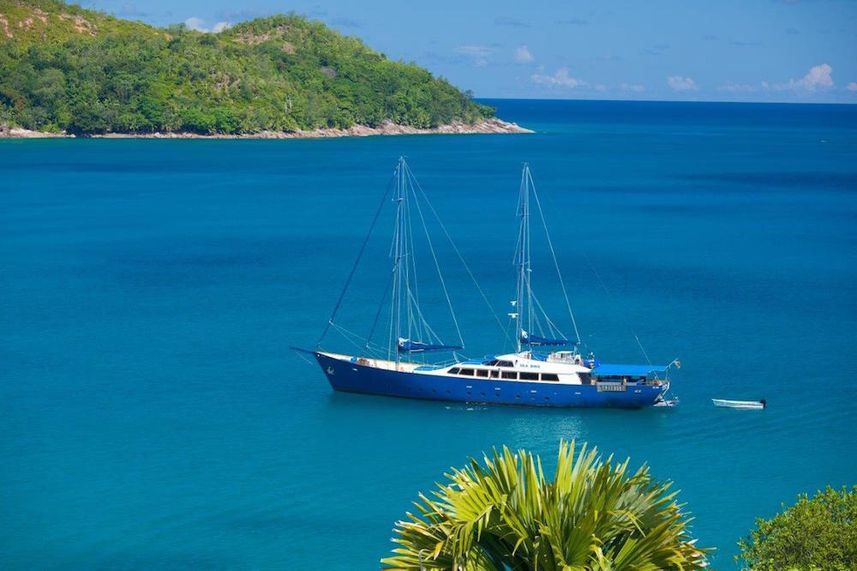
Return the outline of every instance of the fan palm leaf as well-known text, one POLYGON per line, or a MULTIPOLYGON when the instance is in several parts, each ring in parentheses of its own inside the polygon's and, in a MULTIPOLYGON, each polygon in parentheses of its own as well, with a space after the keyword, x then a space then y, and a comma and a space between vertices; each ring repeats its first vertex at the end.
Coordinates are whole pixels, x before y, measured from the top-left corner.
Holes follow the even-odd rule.
POLYGON ((495 449, 480 462, 472 458, 463 469, 453 468, 430 496, 420 494, 413 511, 394 526, 396 548, 391 556, 381 561, 385 569, 428 571, 446 569, 465 571, 590 571, 641 571, 663 569, 689 570, 705 568, 707 550, 697 547, 687 531, 690 522, 669 483, 654 481, 645 465, 631 473, 628 460, 617 464, 611 456, 604 459, 596 449, 561 441, 553 480, 547 480, 539 457, 525 450, 495 449))

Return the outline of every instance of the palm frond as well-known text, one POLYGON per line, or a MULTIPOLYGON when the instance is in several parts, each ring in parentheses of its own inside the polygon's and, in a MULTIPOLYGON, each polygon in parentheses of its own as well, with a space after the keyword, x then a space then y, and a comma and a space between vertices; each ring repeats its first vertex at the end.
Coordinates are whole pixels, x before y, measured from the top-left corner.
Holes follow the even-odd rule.
POLYGON ((510 569, 514 571, 532 571, 696 569, 704 568, 707 550, 696 546, 688 531, 689 518, 677 501, 670 482, 656 482, 645 465, 630 474, 628 460, 616 464, 611 456, 604 459, 595 448, 564 441, 560 443, 554 479, 546 479, 540 457, 525 450, 495 449, 479 461, 471 458, 463 468, 452 468, 430 496, 419 494, 415 513, 406 513, 406 519, 396 523, 393 554, 381 561, 385 569, 487 571, 510 569))

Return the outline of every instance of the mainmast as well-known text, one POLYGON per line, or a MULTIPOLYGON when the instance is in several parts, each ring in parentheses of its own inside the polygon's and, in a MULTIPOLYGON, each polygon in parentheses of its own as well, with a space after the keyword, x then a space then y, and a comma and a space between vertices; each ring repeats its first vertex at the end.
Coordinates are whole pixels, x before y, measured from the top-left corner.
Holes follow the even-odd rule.
POLYGON ((518 272, 516 298, 513 303, 515 310, 509 315, 517 321, 516 349, 519 353, 524 346, 557 346, 569 344, 579 345, 580 338, 577 326, 541 206, 528 163, 524 163, 521 177, 518 213, 520 220, 516 257, 518 272), (530 194, 534 197, 538 214, 545 233, 545 238, 548 245, 575 335, 575 342, 569 341, 547 314, 533 291, 532 282, 530 220, 530 194))
POLYGON ((524 332, 524 322, 530 331, 532 331, 532 291, 530 285, 531 264, 530 251, 529 208, 529 164, 524 163, 521 180, 518 213, 520 220, 518 242, 519 248, 517 253, 518 263, 518 276, 515 306, 517 322, 516 341, 517 352, 521 351, 524 332))

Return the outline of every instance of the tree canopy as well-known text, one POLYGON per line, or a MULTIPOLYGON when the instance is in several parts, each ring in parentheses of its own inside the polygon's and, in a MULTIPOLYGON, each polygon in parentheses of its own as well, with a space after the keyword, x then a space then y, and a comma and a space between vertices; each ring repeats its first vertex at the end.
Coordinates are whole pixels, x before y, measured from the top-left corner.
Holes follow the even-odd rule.
POLYGON ((739 540, 740 554, 735 559, 747 569, 763 571, 774 570, 828 570, 843 571, 857 569, 857 486, 836 490, 829 486, 823 491, 819 491, 811 500, 806 494, 799 496, 795 504, 768 520, 760 518, 756 520, 756 526, 747 537, 739 540))
POLYGON ((514 453, 505 447, 482 460, 471 459, 465 468, 452 470, 430 498, 420 493, 415 512, 395 525, 394 554, 381 562, 386 569, 415 570, 573 570, 620 570, 703 569, 706 551, 696 546, 687 529, 689 520, 667 483, 655 482, 645 466, 632 473, 627 462, 615 464, 611 458, 603 459, 595 449, 562 442, 553 479, 546 479, 540 458, 524 449, 514 453))
POLYGON ((288 131, 359 125, 376 126, 385 121, 426 128, 458 121, 469 123, 494 115, 492 109, 474 102, 470 96, 415 64, 392 61, 355 38, 343 36, 316 22, 295 14, 279 15, 245 22, 217 33, 203 33, 178 25, 162 29, 84 9, 55 0, 0 0, 0 121, 34 130, 65 131, 75 134, 177 132, 240 134, 264 131, 288 131))

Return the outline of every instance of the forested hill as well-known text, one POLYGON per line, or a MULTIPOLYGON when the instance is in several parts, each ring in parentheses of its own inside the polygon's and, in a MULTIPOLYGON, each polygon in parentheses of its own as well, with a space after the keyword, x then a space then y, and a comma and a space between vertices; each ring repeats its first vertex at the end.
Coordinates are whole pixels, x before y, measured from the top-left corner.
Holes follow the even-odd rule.
POLYGON ((392 61, 354 38, 343 36, 316 22, 291 13, 245 22, 218 33, 193 32, 182 25, 160 28, 116 18, 54 0, 0 0, 0 123, 41 131, 63 131, 76 134, 177 132, 237 134, 365 125, 373 127, 388 121, 402 125, 424 128, 458 122, 471 123, 493 115, 493 110, 475 102, 466 94, 417 65, 392 61))

